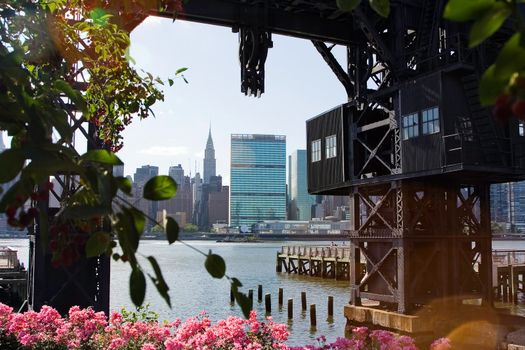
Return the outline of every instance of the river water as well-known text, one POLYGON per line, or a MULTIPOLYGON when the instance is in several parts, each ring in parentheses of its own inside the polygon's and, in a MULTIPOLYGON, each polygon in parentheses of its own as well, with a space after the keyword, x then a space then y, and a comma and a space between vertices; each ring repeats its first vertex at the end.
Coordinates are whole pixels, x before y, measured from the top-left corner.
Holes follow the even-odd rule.
MULTIPOLYGON (((218 243, 207 241, 188 241, 192 246, 204 252, 211 250, 225 259, 229 276, 238 278, 243 284, 242 290, 247 293, 248 289, 254 289, 254 308, 260 316, 265 315, 264 302, 257 303, 257 285, 263 285, 263 295, 270 292, 272 305, 272 317, 276 322, 288 324, 290 333, 288 345, 302 345, 315 343, 315 338, 324 334, 330 342, 344 335, 345 320, 343 316, 343 307, 348 301, 349 282, 338 281, 284 274, 275 272, 276 254, 282 245, 328 245, 329 242, 275 242, 253 243, 218 243), (308 312, 300 312, 300 294, 304 291, 307 295, 307 304, 316 304, 317 312, 317 327, 314 331, 310 329, 308 312), (286 305, 281 310, 277 304, 278 288, 283 288, 285 304, 288 298, 294 298, 294 319, 290 323, 287 319, 286 305), (327 320, 327 299, 329 295, 334 296, 334 320, 327 320)), ((229 282, 225 279, 214 279, 204 269, 204 256, 179 243, 169 245, 163 241, 141 241, 139 251, 142 255, 141 262, 143 266, 148 267, 145 257, 153 255, 157 258, 170 289, 172 308, 168 307, 148 279, 146 302, 150 304, 150 308, 159 314, 161 320, 185 319, 198 314, 204 310, 214 321, 232 315, 241 315, 238 305, 231 305, 229 299, 229 282)), ((133 310, 133 305, 129 296, 129 265, 113 261, 111 277, 111 310, 118 310, 123 307, 133 310)), ((19 250, 19 258, 27 267, 28 251, 28 241, 24 239, 0 240, 0 245, 8 245, 19 250)), ((525 241, 494 241, 492 249, 525 249, 525 241)))
MULTIPOLYGON (((264 302, 257 302, 257 288, 260 283, 263 287, 263 300, 266 293, 271 294, 272 314, 274 321, 287 324, 290 332, 289 345, 313 344, 319 335, 325 335, 330 341, 344 335, 345 320, 342 313, 343 307, 348 301, 348 282, 298 276, 275 272, 276 254, 283 244, 298 245, 327 245, 331 242, 274 242, 252 243, 219 243, 207 241, 187 241, 194 247, 206 253, 211 250, 225 259, 229 276, 238 278, 243 284, 242 291, 248 294, 248 289, 254 289, 254 308, 261 317, 265 314, 264 302), (316 303, 317 315, 317 327, 315 331, 310 329, 309 312, 301 312, 300 295, 302 291, 306 292, 308 305, 316 303), (279 288, 283 288, 285 304, 288 298, 294 299, 294 319, 289 323, 287 319, 287 307, 279 308, 277 297, 279 288), (334 297, 334 318, 328 322, 327 317, 327 300, 329 295, 334 297)), ((156 257, 169 287, 172 306, 171 310, 148 280, 145 302, 150 304, 150 308, 159 314, 161 320, 185 319, 197 315, 204 310, 214 321, 232 315, 242 316, 239 306, 230 304, 230 285, 226 279, 214 279, 204 269, 204 256, 178 242, 170 246, 164 241, 147 240, 141 241, 139 251, 144 256, 139 260, 144 267, 149 267, 145 257, 152 255, 156 257)), ((112 310, 118 310, 123 307, 130 309, 134 308, 129 296, 129 264, 112 261, 110 305, 112 310)), ((23 239, 0 240, 0 245, 7 245, 19 250, 19 258, 27 267, 28 251, 28 241, 23 239)))

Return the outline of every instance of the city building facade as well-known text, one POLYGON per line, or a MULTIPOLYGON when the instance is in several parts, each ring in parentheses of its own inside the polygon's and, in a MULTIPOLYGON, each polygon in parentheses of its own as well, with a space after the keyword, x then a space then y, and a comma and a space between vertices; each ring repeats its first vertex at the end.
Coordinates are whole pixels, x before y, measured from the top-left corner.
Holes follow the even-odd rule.
POLYGON ((525 231, 525 181, 520 182, 504 183, 491 185, 490 195, 491 203, 491 221, 497 226, 497 230, 501 230, 507 232, 520 232, 525 231))
POLYGON ((231 139, 230 196, 230 206, 229 221, 231 226, 236 226, 249 230, 253 224, 265 220, 286 220, 286 136, 279 135, 233 134, 231 139))
POLYGON ((215 153, 211 131, 211 127, 210 127, 207 141, 205 151, 205 155, 203 161, 203 181, 206 185, 210 182, 210 178, 216 175, 216 164, 215 153))
POLYGON ((288 216, 290 220, 306 221, 312 219, 312 205, 314 205, 316 201, 316 196, 308 194, 307 183, 307 155, 306 150, 295 150, 288 158, 288 162, 289 166, 288 171, 288 184, 289 206, 289 211, 288 216))
POLYGON ((180 163, 176 166, 170 166, 169 169, 168 175, 176 181, 178 190, 180 190, 184 188, 184 182, 185 177, 184 174, 184 170, 180 163))

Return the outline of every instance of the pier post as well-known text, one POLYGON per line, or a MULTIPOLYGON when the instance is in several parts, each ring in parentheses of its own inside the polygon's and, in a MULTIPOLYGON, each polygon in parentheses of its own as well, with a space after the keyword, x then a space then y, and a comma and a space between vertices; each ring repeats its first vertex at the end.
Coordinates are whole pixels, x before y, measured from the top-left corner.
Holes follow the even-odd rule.
POLYGON ((259 284, 258 287, 258 301, 259 303, 262 302, 262 285, 259 284))
POLYGON ((234 293, 233 294, 233 289, 230 288, 230 303, 232 303, 233 304, 235 300, 234 293))
POLYGON ((271 314, 271 295, 269 294, 265 294, 265 309, 267 314, 271 314))
POLYGON ((293 299, 288 299, 288 310, 287 308, 288 318, 289 320, 293 319, 293 299))
POLYGON ((250 299, 251 307, 250 307, 253 311, 253 290, 251 289, 249 289, 248 294, 248 298, 250 299))
POLYGON ((328 309, 327 307, 328 313, 328 318, 333 317, 333 296, 328 296, 328 309))
POLYGON ((278 291, 278 303, 281 308, 283 304, 283 288, 279 288, 278 291))
POLYGON ((311 304, 310 307, 310 324, 312 328, 315 328, 316 326, 316 306, 315 304, 311 304))
POLYGON ((307 309, 306 292, 301 292, 301 307, 302 311, 306 311, 307 309))

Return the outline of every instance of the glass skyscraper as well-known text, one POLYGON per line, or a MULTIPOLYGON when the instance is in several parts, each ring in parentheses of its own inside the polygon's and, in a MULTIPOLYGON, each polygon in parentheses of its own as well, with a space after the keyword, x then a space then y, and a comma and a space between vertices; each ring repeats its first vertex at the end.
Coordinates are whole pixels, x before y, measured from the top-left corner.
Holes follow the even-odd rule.
POLYGON ((230 208, 229 221, 231 226, 251 228, 253 224, 265 220, 286 220, 286 137, 279 135, 260 135, 246 134, 240 135, 231 135, 231 162, 230 185, 230 208))
POLYGON ((289 156, 289 174, 288 180, 290 205, 289 220, 296 220, 307 221, 311 219, 311 215, 312 205, 315 204, 315 196, 309 194, 307 188, 307 150, 297 150, 289 156))
POLYGON ((525 181, 521 181, 519 182, 495 184, 491 185, 490 195, 491 203, 491 221, 503 225, 503 229, 508 232, 525 231, 525 181))

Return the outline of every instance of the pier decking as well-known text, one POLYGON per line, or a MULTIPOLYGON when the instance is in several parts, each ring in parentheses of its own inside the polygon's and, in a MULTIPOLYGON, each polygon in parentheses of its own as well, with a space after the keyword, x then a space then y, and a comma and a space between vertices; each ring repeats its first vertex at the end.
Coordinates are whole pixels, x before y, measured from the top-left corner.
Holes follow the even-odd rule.
MULTIPOLYGON (((276 267, 276 271, 279 272, 340 280, 350 280, 350 247, 346 246, 282 246, 281 251, 277 252, 276 267)), ((493 250, 492 258, 493 274, 493 287, 497 298, 502 300, 516 303, 518 299, 518 293, 525 293, 525 250, 493 250)), ((366 273, 366 261, 360 261, 362 276, 366 273)))
POLYGON ((0 247, 0 302, 10 305, 18 309, 27 297, 27 272, 25 269, 20 263, 17 256, 17 251, 8 247, 0 247))
POLYGON ((504 301, 516 303, 518 302, 518 293, 525 293, 525 250, 493 250, 493 284, 496 291, 496 297, 504 301))
POLYGON ((277 253, 277 258, 276 271, 325 278, 329 278, 337 280, 350 280, 350 248, 342 246, 283 246, 280 252, 277 253))

